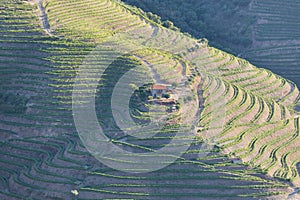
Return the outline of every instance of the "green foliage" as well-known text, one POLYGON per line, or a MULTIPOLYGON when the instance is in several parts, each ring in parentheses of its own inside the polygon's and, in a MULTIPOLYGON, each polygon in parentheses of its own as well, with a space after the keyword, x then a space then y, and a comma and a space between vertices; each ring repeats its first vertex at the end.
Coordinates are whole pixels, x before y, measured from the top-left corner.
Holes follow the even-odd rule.
POLYGON ((170 94, 165 94, 164 97, 168 99, 169 97, 170 99, 170 94))
POLYGON ((12 114, 20 114, 25 113, 26 109, 27 98, 18 94, 0 92, 0 112, 12 114))
POLYGON ((270 69, 274 72, 294 82, 299 86, 300 82, 299 76, 300 72, 299 63, 300 65, 299 46, 296 41, 299 36, 299 28, 298 24, 299 6, 295 1, 287 1, 283 4, 279 4, 276 0, 266 1, 261 0, 257 1, 246 0, 214 0, 210 1, 198 0, 163 0, 154 0, 150 1, 146 0, 122 0, 128 3, 157 14, 162 17, 162 20, 170 20, 184 32, 190 33, 193 37, 200 38, 204 37, 208 39, 211 45, 228 52, 247 59, 256 66, 270 69), (253 41, 257 41, 254 45, 253 41))
POLYGON ((162 24, 164 27, 171 29, 175 31, 180 31, 180 29, 178 27, 174 26, 173 22, 169 21, 171 20, 165 20, 167 21, 163 21, 162 24))
POLYGON ((171 84, 173 88, 174 88, 178 87, 179 84, 175 82, 174 82, 171 84))
MULTIPOLYGON (((214 0, 210 1, 198 0, 163 0, 165 1, 155 0, 150 1, 144 0, 123 0, 127 3, 139 7, 148 12, 151 12, 161 16, 162 20, 167 20, 162 23, 164 27, 172 28, 173 23, 183 31, 188 33, 197 38, 208 38, 212 45, 232 53, 237 52, 251 45, 251 36, 249 28, 255 21, 255 17, 247 15, 246 12, 251 1, 249 0, 234 0, 230 1, 224 0, 214 0)), ((155 20, 157 20, 154 14, 150 16, 155 20)))
POLYGON ((161 19, 161 17, 157 15, 150 12, 147 12, 146 14, 149 19, 157 23, 158 24, 162 24, 161 19))
MULTIPOLYGON (((201 197, 209 199, 226 198, 236 198, 272 195, 276 192, 281 190, 282 185, 268 179, 268 185, 264 178, 260 178, 247 168, 237 168, 219 155, 210 155, 199 160, 192 158, 204 152, 198 147, 192 148, 184 154, 189 158, 179 159, 174 164, 157 172, 142 174, 136 176, 116 171, 98 163, 86 150, 74 130, 70 103, 71 101, 72 86, 78 65, 80 65, 86 54, 93 49, 93 45, 85 41, 79 42, 80 38, 86 38, 86 34, 90 34, 85 32, 78 33, 74 29, 74 36, 85 34, 84 37, 77 38, 71 35, 71 32, 66 33, 72 40, 59 39, 43 36, 42 30, 34 35, 34 41, 31 34, 21 39, 24 35, 13 34, 9 36, 14 39, 9 42, 7 36, 12 33, 5 32, 0 36, 5 43, 12 44, 9 50, 3 48, 3 53, 12 52, 15 57, 15 52, 19 47, 22 52, 22 56, 30 57, 42 54, 40 61, 27 66, 22 66, 25 62, 19 63, 3 62, 1 85, 5 85, 4 91, 20 91, 18 87, 6 80, 22 85, 23 93, 30 92, 37 94, 33 101, 38 104, 32 107, 39 112, 33 115, 27 114, 23 116, 17 113, 12 122, 4 118, 0 123, 6 125, 1 128, 1 132, 7 133, 6 126, 16 129, 19 135, 18 139, 6 139, 1 142, 1 159, 3 175, 0 180, 1 189, 7 184, 1 195, 8 199, 25 199, 29 197, 40 199, 55 199, 56 195, 63 199, 69 199, 71 188, 75 193, 85 190, 86 195, 99 199, 105 197, 111 199, 121 198, 138 199, 152 199, 197 198, 201 197), (32 128, 53 128, 53 135, 32 137, 32 128), (32 51, 34 47, 34 42, 38 43, 43 52, 32 51), (33 123, 23 123, 18 120, 23 117, 28 117, 33 123), (96 180, 87 186, 82 185, 86 179, 96 180), (18 190, 9 187, 18 183, 18 190), (48 68, 43 71, 37 71, 44 66, 48 68), (273 193, 263 188, 273 188, 273 193), (22 71, 14 71, 22 67, 22 71), (29 169, 20 172, 19 169, 29 169), (52 72, 44 73, 47 69, 52 72), (8 179, 12 175, 14 179, 8 179), (55 98, 60 99, 58 103, 55 98), (225 185, 220 185, 221 181, 225 185), (28 132, 26 127, 30 128, 28 132)), ((111 63, 100 82, 96 99, 96 108, 99 114, 99 119, 109 137, 113 138, 119 130, 114 126, 109 108, 111 94, 117 81, 130 69, 136 69, 135 73, 138 75, 140 71, 136 68, 139 63, 134 60, 124 56, 111 63)), ((163 129, 162 133, 149 138, 142 139, 133 137, 120 141, 114 139, 110 140, 121 148, 134 152, 150 151, 147 147, 160 148, 174 136, 169 133, 171 125, 163 129)), ((148 119, 140 111, 142 100, 150 95, 148 86, 138 87, 132 85, 136 90, 130 102, 130 113, 138 122, 148 119)), ((26 98, 13 92, 0 92, 4 107, 9 106, 14 109, 21 105, 26 105, 26 98)), ((55 1, 59 4, 50 10, 52 12, 61 7, 61 12, 66 14, 61 16, 61 20, 65 18, 72 22, 68 12, 76 11, 63 5, 64 3, 73 1, 55 1)), ((232 106, 247 102, 245 96, 239 94, 242 89, 235 87, 237 91, 232 106)), ((3 16, 3 20, 12 16, 22 18, 19 22, 23 22, 23 14, 36 13, 33 5, 31 9, 27 8, 25 12, 20 12, 15 15, 3 16)), ((98 5, 94 5, 95 1, 88 1, 89 7, 81 6, 79 10, 90 15, 90 12, 83 10, 95 6, 98 13, 98 5)), ((79 17, 75 27, 79 27, 77 23, 85 27, 86 21, 79 17)), ((3 4, 4 8, 7 2, 11 9, 18 6, 7 0, 3 4)), ((220 93, 220 80, 214 87, 216 93, 220 93)), ((180 103, 184 104, 184 99, 180 99, 176 107, 180 110, 180 103)), ((7 23, 9 28, 20 24, 7 23)), ((192 71, 191 81, 197 75, 192 71)), ((18 7, 22 8, 23 3, 19 1, 18 7)), ((78 1, 74 1, 74 5, 78 5, 78 1)), ((123 22, 116 18, 115 22, 123 22)), ((106 26, 112 25, 107 21, 106 26)), ((229 80, 225 87, 230 85, 229 80)), ((123 159, 119 162, 128 162, 123 159)), ((3 9, 1 15, 7 10, 3 9)), ((112 11, 112 16, 117 16, 112 11)), ((268 105, 263 108, 268 110, 268 105)), ((106 1, 102 1, 105 6, 106 1)), ((209 98, 204 101, 208 102, 209 98)))
POLYGON ((185 103, 187 103, 193 100, 194 98, 195 100, 195 97, 190 95, 191 96, 187 96, 184 100, 185 103))
POLYGON ((164 21, 162 25, 166 27, 167 28, 172 28, 174 26, 173 22, 172 22, 168 20, 164 21))

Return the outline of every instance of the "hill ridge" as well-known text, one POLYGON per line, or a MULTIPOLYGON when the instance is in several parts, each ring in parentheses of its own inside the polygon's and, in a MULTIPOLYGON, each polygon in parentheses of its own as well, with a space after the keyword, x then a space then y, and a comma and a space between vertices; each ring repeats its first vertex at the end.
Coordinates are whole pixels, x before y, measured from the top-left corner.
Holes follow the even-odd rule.
MULTIPOLYGON (((147 42, 140 45, 145 45, 149 48, 157 48, 169 51, 181 56, 183 58, 188 59, 189 54, 202 55, 207 55, 207 59, 203 59, 203 61, 195 59, 190 59, 189 63, 195 66, 190 66, 194 71, 197 67, 200 73, 212 74, 222 78, 222 80, 227 80, 231 83, 230 79, 226 79, 223 75, 228 70, 228 66, 232 66, 230 70, 244 71, 253 70, 261 71, 262 70, 254 67, 246 61, 242 59, 236 58, 234 56, 199 43, 195 40, 184 35, 162 27, 157 27, 159 28, 156 34, 154 34, 153 25, 149 26, 148 22, 143 21, 144 18, 138 18, 142 21, 134 24, 136 25, 138 31, 143 31, 139 36, 139 32, 135 31, 131 34, 130 31, 126 32, 126 36, 133 37, 131 40, 137 40, 140 36, 141 40, 146 40, 147 42), (167 43, 163 43, 160 41, 167 41, 167 43), (216 72, 211 71, 216 69, 216 72)), ((270 71, 263 70, 267 75, 259 82, 253 85, 248 85, 248 90, 254 92, 253 94, 259 94, 261 100, 263 98, 266 103, 263 109, 270 113, 266 120, 276 121, 287 118, 285 116, 289 116, 293 119, 293 108, 298 101, 299 97, 299 92, 296 86, 290 82, 286 81, 278 76, 274 76, 270 71), (275 112, 286 113, 282 116, 272 115, 274 109, 278 110, 275 112), (269 88, 273 85, 274 89, 270 93, 269 88), (269 93, 266 99, 265 90, 269 93), (267 85, 263 87, 264 81, 267 85), (280 111, 277 109, 283 109, 280 111)), ((53 25, 53 10, 49 3, 47 8, 51 9, 50 16, 53 25)), ((61 23, 60 26, 71 27, 70 20, 67 24, 61 23)), ((118 9, 118 2, 116 5, 111 7, 110 9, 118 9)), ((56 13, 55 17, 59 18, 59 13, 56 13)), ((118 30, 115 26, 115 31, 120 30, 122 33, 122 28, 118 30)), ((244 75, 244 79, 246 79, 247 75, 244 75)), ((253 96, 250 92, 249 96, 253 96)), ((240 98, 243 96, 236 96, 240 98)), ((254 75, 254 81, 256 78, 254 75)), ((236 107, 238 110, 240 107, 236 107)), ((54 1, 49 1, 53 3, 54 1)), ((112 1, 111 3, 116 3, 112 1)))
MULTIPOLYGON (((72 85, 78 68, 90 52, 94 50, 98 42, 119 31, 130 30, 132 35, 125 34, 127 40, 119 42, 133 42, 137 44, 148 39, 143 45, 151 51, 137 52, 144 60, 149 60, 157 66, 163 65, 168 69, 182 69, 179 62, 184 62, 188 68, 187 85, 194 87, 201 77, 204 101, 199 126, 198 136, 205 139, 206 130, 210 125, 227 140, 232 140, 234 144, 239 146, 238 142, 242 142, 244 149, 234 149, 248 159, 252 157, 255 163, 261 157, 256 157, 250 152, 263 152, 266 143, 256 145, 255 135, 251 131, 275 126, 274 134, 280 135, 282 139, 293 138, 281 145, 278 140, 270 140, 270 145, 276 145, 272 154, 283 153, 282 160, 265 160, 283 170, 274 172, 280 178, 297 180, 296 161, 297 150, 284 152, 282 148, 291 147, 297 142, 299 130, 297 119, 293 120, 293 107, 298 97, 297 90, 288 97, 283 92, 287 89, 292 89, 287 82, 272 74, 256 68, 246 61, 237 59, 231 55, 217 50, 184 35, 161 27, 155 29, 153 24, 136 21, 142 19, 138 16, 129 16, 130 12, 120 8, 118 4, 111 1, 94 0, 84 1, 50 1, 44 2, 45 7, 53 33, 65 38, 57 38, 43 35, 33 7, 16 0, 17 3, 3 0, 10 9, 6 10, 10 15, 2 12, 3 18, 13 16, 26 18, 28 23, 21 23, 17 20, 1 20, 5 34, 1 36, 1 60, 3 72, 1 86, 6 92, 12 105, 18 103, 22 105, 16 113, 13 109, 1 115, 1 131, 4 135, 1 144, 1 163, 3 173, 0 183, 0 194, 4 199, 41 198, 69 199, 74 197, 70 190, 78 189, 81 199, 87 199, 92 195, 99 198, 114 198, 157 199, 162 198, 173 199, 175 188, 177 197, 196 199, 200 196, 204 199, 233 198, 262 198, 270 196, 280 199, 285 198, 291 190, 286 184, 259 174, 259 170, 254 170, 231 162, 230 158, 213 152, 207 152, 196 143, 182 158, 168 168, 152 174, 139 176, 135 179, 128 175, 108 168, 102 165, 89 154, 79 140, 73 122, 71 106, 72 85), (221 106, 217 101, 226 93, 226 120, 232 121, 224 127, 218 127, 218 121, 211 123, 211 118, 223 112, 223 108, 215 109, 221 106), (264 94, 271 91, 260 85, 264 83, 281 85, 280 90, 273 88, 281 97, 264 98, 264 94), (127 27, 122 20, 114 19, 115 15, 122 17, 126 20, 132 19, 131 26, 127 27), (24 27, 25 37, 14 30, 15 26, 24 27), (92 24, 100 29, 106 27, 101 33, 96 29, 85 28, 86 24, 92 24), (252 119, 251 126, 252 130, 248 130, 243 121, 249 122, 248 117, 252 119), (202 153, 210 155, 206 161, 199 157, 202 153), (249 72, 254 81, 243 80, 249 72), (155 54, 155 59, 151 59, 153 49, 162 55, 155 54), (80 15, 88 13, 81 25, 80 15), (242 137, 248 137, 252 143, 248 145, 242 137), (261 96, 248 92, 252 91, 261 92, 261 96), (229 181, 242 187, 228 185, 229 181), (256 72, 263 75, 257 79, 256 72), (174 176, 175 170, 181 176, 174 176), (20 102, 12 102, 15 97, 20 102), (233 75, 229 72, 241 72, 233 75), (246 91, 241 87, 250 87, 246 91), (259 120, 259 127, 254 127, 259 120), (163 175, 166 180, 159 179, 163 175), (72 11, 69 16, 67 9, 72 11), (294 130, 289 135, 285 133, 294 130), (214 191, 220 189, 218 194, 214 191), (260 102, 259 106, 254 102, 260 102), (176 184, 170 182, 176 180, 176 184)), ((145 143, 153 147, 161 147, 164 140, 168 140, 168 134, 146 140, 138 140, 134 138, 128 138, 122 142, 115 140, 116 145, 121 143, 125 148, 137 151, 141 150, 145 143)), ((117 60, 114 67, 121 70, 119 63, 126 67, 131 67, 137 63, 133 60, 126 57, 117 60)), ((262 130, 262 137, 269 137, 272 132, 268 130, 262 130)), ((158 72, 166 79, 170 78, 164 70, 158 72)), ((104 100, 101 105, 106 108, 108 103, 104 100)), ((105 64, 94 60, 100 67, 105 64)), ((108 74, 109 78, 113 79, 115 74, 108 74)))

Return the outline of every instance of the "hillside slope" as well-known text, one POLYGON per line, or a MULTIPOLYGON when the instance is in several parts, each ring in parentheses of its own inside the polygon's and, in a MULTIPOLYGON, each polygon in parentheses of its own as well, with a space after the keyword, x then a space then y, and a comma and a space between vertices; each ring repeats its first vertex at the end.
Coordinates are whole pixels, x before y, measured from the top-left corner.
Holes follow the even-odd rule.
MULTIPOLYGON (((199 131, 197 135, 204 140, 210 141, 213 129, 216 137, 215 142, 225 151, 233 153, 254 166, 259 166, 270 174, 283 179, 290 179, 296 184, 300 180, 295 166, 299 160, 297 156, 299 139, 299 122, 292 109, 298 101, 299 91, 294 84, 266 70, 259 69, 247 62, 174 31, 158 26, 142 16, 133 14, 135 10, 122 4, 105 0, 73 1, 50 0, 44 2, 52 36, 45 32, 37 16, 39 12, 36 5, 28 4, 18 0, 10 1, 2 0, 1 19, 1 97, 0 106, 6 110, 1 109, 1 176, 0 195, 2 199, 70 199, 75 198, 71 190, 79 191, 78 199, 121 198, 148 199, 198 199, 269 198, 284 199, 291 190, 287 184, 261 174, 259 170, 232 163, 230 159, 214 149, 205 151, 197 139, 185 154, 172 165, 156 172, 134 175, 109 168, 97 161, 84 147, 76 132, 72 114, 72 90, 78 68, 94 50, 104 53, 110 50, 95 48, 112 35, 121 34, 122 40, 117 40, 120 46, 126 43, 132 43, 148 51, 134 51, 135 58, 125 57, 118 60, 93 60, 93 66, 99 68, 113 61, 112 70, 104 79, 108 85, 100 93, 100 110, 109 106, 105 92, 112 88, 109 84, 123 74, 122 69, 151 62, 158 74, 173 83, 172 75, 186 76, 187 86, 192 88, 205 101, 199 104, 204 107, 198 122, 199 131), (175 68, 176 73, 172 74, 160 69, 167 66, 167 70, 175 68)), ((112 135, 115 143, 133 151, 144 151, 146 147, 160 148, 169 140, 169 134, 147 139, 131 138, 120 140, 112 135)))
MULTIPOLYGON (((289 147, 293 151, 294 144, 298 139, 298 119, 294 114, 293 107, 298 101, 299 92, 297 87, 293 83, 273 74, 269 71, 256 68, 247 62, 226 53, 199 43, 195 40, 162 27, 158 28, 149 24, 144 20, 137 20, 137 16, 131 15, 127 15, 123 18, 120 14, 119 20, 115 20, 110 24, 114 33, 126 31, 127 40, 135 40, 139 45, 143 45, 149 48, 160 49, 181 56, 185 61, 189 63, 194 72, 191 76, 196 76, 199 72, 205 78, 204 83, 204 109, 198 125, 204 130, 217 128, 211 127, 210 118, 212 111, 217 112, 218 107, 214 107, 215 99, 219 99, 217 95, 225 95, 224 103, 225 107, 225 119, 219 118, 222 122, 216 124, 225 126, 219 128, 219 134, 224 135, 224 140, 220 140, 220 145, 231 152, 239 151, 238 155, 243 157, 245 161, 261 167, 272 175, 284 178, 290 179, 298 177, 296 170, 296 159, 290 152, 289 147), (276 152, 264 151, 269 143, 275 145, 276 152), (263 164, 256 157, 266 156, 270 158, 269 162, 265 159, 263 164), (133 25, 126 29, 123 25, 122 20, 133 25), (281 136, 287 138, 287 143, 283 143, 278 140, 281 136), (286 132, 291 133, 291 137, 287 137, 286 132), (260 135, 250 133, 256 133, 255 129, 260 135), (285 173, 279 172, 284 169, 285 173), (240 146, 242 149, 235 149, 240 146), (165 44, 161 41, 167 41, 165 44), (272 127, 272 130, 266 127, 272 127), (281 148, 283 144, 285 148, 281 148), (228 133, 225 138, 225 133, 228 133), (279 136, 274 137, 275 134, 279 136), (268 141, 266 145, 265 140, 268 141)), ((78 23, 79 17, 83 11, 74 12, 75 8, 73 9, 72 15, 68 15, 68 18, 64 18, 65 14, 64 10, 55 9, 56 7, 65 8, 77 6, 72 3, 67 3, 55 1, 50 1, 45 8, 51 11, 47 13, 54 32, 58 35, 69 37, 73 34, 81 33, 81 28, 86 28, 78 23), (73 27, 80 32, 74 32, 73 27)), ((103 34, 106 33, 108 27, 105 21, 97 21, 97 16, 86 15, 84 20, 93 23, 95 28, 90 31, 103 34)), ((99 1, 99 7, 102 6, 101 12, 115 13, 122 11, 123 8, 112 2, 109 8, 106 7, 105 1, 99 1)), ((80 36, 85 40, 89 38, 91 33, 87 31, 80 36)), ((89 1, 84 3, 90 5, 89 1)), ((96 38, 101 40, 101 37, 96 38)))
POLYGON ((189 33, 197 38, 205 37, 209 39, 211 45, 233 53, 248 60, 256 66, 269 69, 282 76, 293 81, 299 86, 300 82, 299 59, 299 2, 295 1, 289 1, 281 2, 277 0, 263 1, 265 0, 232 0, 234 1, 218 0, 209 1, 201 0, 189 0, 185 1, 177 0, 162 1, 156 0, 152 1, 142 0, 125 0, 123 1, 136 6, 148 12, 149 11, 161 16, 163 20, 170 20, 183 31, 189 33))

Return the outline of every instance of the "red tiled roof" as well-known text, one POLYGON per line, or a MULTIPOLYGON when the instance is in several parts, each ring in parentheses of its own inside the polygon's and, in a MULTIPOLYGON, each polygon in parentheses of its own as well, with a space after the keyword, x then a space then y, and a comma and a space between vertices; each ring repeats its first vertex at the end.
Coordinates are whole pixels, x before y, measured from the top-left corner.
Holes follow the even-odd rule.
POLYGON ((165 90, 168 88, 164 85, 153 85, 152 88, 152 90, 165 90))

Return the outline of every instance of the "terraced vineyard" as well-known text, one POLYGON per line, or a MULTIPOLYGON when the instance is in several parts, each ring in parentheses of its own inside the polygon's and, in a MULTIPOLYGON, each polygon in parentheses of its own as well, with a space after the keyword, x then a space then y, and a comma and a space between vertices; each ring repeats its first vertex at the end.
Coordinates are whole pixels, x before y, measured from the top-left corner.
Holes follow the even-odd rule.
POLYGON ((179 0, 172 1, 168 0, 164 1, 130 0, 122 0, 125 2, 156 14, 160 15, 164 20, 168 19, 174 22, 176 26, 198 38, 204 37, 208 38, 211 44, 228 50, 250 61, 258 67, 265 68, 270 70, 296 83, 299 87, 300 83, 299 74, 299 43, 299 11, 300 5, 298 1, 285 1, 271 0, 267 1, 263 0, 225 1, 220 0, 214 1, 188 0, 184 2, 179 0))
MULTIPOLYGON (((105 0, 49 0, 43 2, 49 23, 51 35, 45 30, 38 16, 40 12, 36 4, 15 0, 1 0, 0 14, 1 40, 0 122, 1 139, 0 164, 0 199, 180 199, 284 199, 292 192, 292 184, 299 185, 299 177, 296 166, 299 161, 299 120, 293 108, 298 103, 299 91, 295 84, 274 74, 270 71, 257 68, 246 61, 235 57, 177 32, 161 27, 143 16, 135 9, 115 1, 105 0), (96 105, 100 121, 112 143, 130 152, 146 152, 152 148, 156 149, 163 148, 173 136, 171 131, 173 127, 150 138, 126 137, 115 125, 109 109, 114 85, 126 71, 132 68, 136 69, 136 79, 140 79, 142 73, 152 74, 167 83, 177 83, 193 90, 199 104, 199 116, 196 135, 189 135, 193 142, 189 149, 171 165, 155 172, 135 174, 111 169, 94 158, 81 141, 74 124, 72 109, 72 98, 73 86, 80 67, 86 63, 89 84, 95 84, 94 72, 110 64, 100 83, 96 105), (111 35, 120 37, 115 42, 120 46, 132 45, 141 48, 115 60, 112 56, 115 50, 98 45, 110 41, 111 35), (239 156, 247 165, 232 163, 232 156, 239 156), (108 57, 93 57, 87 64, 87 59, 95 52, 108 57), (212 142, 213 148, 205 148, 204 142, 212 142)), ((132 103, 133 116, 138 119, 147 118, 132 103)), ((84 102, 87 97, 82 95, 80 101, 84 102)), ((125 162, 123 159, 114 162, 125 162)))
POLYGON ((299 76, 300 72, 298 67, 300 62, 299 57, 299 40, 300 36, 299 23, 299 2, 295 1, 285 1, 284 3, 276 0, 270 1, 260 1, 254 0, 250 7, 249 12, 257 16, 258 22, 253 29, 253 37, 254 43, 252 49, 245 52, 245 56, 258 66, 266 67, 272 70, 272 71, 292 80, 299 86, 299 76))

